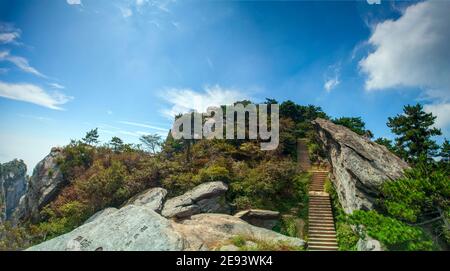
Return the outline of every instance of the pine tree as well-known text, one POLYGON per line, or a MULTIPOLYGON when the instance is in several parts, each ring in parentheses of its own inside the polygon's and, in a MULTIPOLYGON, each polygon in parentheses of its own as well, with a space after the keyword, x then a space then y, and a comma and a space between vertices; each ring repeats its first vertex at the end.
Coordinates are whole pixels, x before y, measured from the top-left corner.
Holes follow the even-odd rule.
POLYGON ((82 140, 85 143, 89 145, 95 145, 99 143, 98 137, 99 139, 98 131, 98 127, 87 132, 85 136, 82 140))
POLYGON ((445 139, 441 147, 441 151, 439 155, 445 163, 446 162, 450 162, 450 143, 448 139, 445 139))
POLYGON ((421 156, 429 159, 436 156, 439 147, 432 138, 434 136, 441 135, 440 129, 433 127, 436 117, 431 113, 427 113, 423 110, 423 106, 419 104, 414 105, 406 105, 403 110, 404 112, 392 118, 388 118, 387 126, 390 127, 393 133, 398 136, 395 140, 395 148, 397 153, 406 160, 412 162, 417 162, 421 156))

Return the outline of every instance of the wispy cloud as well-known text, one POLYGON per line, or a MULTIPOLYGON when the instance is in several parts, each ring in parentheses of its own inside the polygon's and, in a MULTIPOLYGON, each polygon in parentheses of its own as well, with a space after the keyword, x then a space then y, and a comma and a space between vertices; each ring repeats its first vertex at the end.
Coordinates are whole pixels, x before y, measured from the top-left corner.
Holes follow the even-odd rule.
POLYGON ((162 131, 168 131, 168 129, 161 127, 151 125, 144 123, 137 122, 123 121, 118 121, 118 123, 132 126, 151 129, 162 131))
POLYGON ((20 29, 18 29, 12 26, 11 24, 3 23, 0 22, 0 44, 8 44, 12 43, 13 44, 17 44, 17 39, 19 39, 21 34, 21 33, 20 29))
POLYGON ((370 5, 377 4, 377 5, 381 4, 381 0, 367 0, 367 3, 370 5))
POLYGON ((335 64, 337 65, 332 65, 328 67, 328 70, 326 75, 325 76, 324 89, 328 92, 329 92, 340 84, 340 78, 339 80, 340 74, 340 64, 335 64))
POLYGON ((331 78, 325 81, 324 85, 324 89, 328 92, 329 92, 337 86, 338 86, 340 82, 337 76, 333 78, 331 78))
POLYGON ((170 108, 163 109, 162 113, 172 120, 175 115, 188 112, 192 110, 199 112, 206 112, 207 108, 211 106, 216 106, 232 104, 235 102, 240 100, 251 99, 243 90, 223 88, 217 85, 205 87, 203 91, 197 91, 190 89, 171 88, 164 90, 162 97, 165 100, 171 105, 170 108))
POLYGON ((133 15, 133 11, 129 8, 128 7, 124 8, 120 8, 122 15, 123 18, 127 18, 133 15))
POLYGON ((82 5, 82 1, 80 0, 66 0, 67 4, 72 5, 82 5))
POLYGON ((49 84, 52 88, 59 89, 65 89, 65 86, 61 85, 57 83, 48 83, 48 86, 49 84))
POLYGON ((35 104, 52 109, 57 110, 63 110, 62 105, 73 99, 73 97, 67 96, 59 92, 48 93, 40 87, 32 84, 24 83, 13 84, 7 83, 0 81, 0 97, 21 101, 27 102, 35 104))
POLYGON ((18 114, 18 116, 25 118, 33 119, 36 120, 44 122, 51 121, 54 119, 46 117, 40 116, 31 115, 23 114, 18 114))
POLYGON ((18 56, 11 55, 9 51, 0 51, 0 61, 7 61, 13 64, 23 71, 29 73, 33 74, 40 77, 46 78, 46 76, 30 65, 27 59, 22 57, 18 56))

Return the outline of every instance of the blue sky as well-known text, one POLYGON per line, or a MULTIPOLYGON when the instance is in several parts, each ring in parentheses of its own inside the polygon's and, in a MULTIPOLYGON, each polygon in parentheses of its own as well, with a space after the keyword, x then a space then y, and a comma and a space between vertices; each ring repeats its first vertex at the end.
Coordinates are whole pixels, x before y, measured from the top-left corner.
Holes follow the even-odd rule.
POLYGON ((404 105, 419 102, 438 116, 438 125, 448 138, 450 129, 450 54, 447 48, 450 40, 450 3, 446 1, 396 2, 382 1, 378 4, 370 4, 366 1, 225 1, 77 0, 0 0, 0 163, 21 157, 31 169, 53 146, 67 144, 71 138, 81 138, 87 130, 98 127, 103 142, 116 135, 128 142, 137 142, 140 135, 147 133, 166 134, 171 125, 171 114, 190 109, 202 110, 207 106, 247 98, 259 103, 269 96, 280 101, 290 99, 301 104, 320 105, 330 116, 361 116, 377 137, 393 138, 385 124, 388 117, 400 113, 404 105))

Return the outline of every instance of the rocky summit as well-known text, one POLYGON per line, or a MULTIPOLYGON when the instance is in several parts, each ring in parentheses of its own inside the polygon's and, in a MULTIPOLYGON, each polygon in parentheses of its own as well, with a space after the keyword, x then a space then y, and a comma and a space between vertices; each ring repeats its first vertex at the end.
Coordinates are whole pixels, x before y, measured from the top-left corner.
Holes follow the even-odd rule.
POLYGON ((20 203, 21 199, 24 195, 26 193, 28 180, 26 174, 27 168, 22 160, 14 160, 8 163, 0 164, 0 223, 6 221, 11 221, 14 225, 16 221, 14 214, 16 210, 20 203))
MULTIPOLYGON (((270 230, 254 226, 235 216, 224 214, 196 214, 182 220, 174 220, 166 218, 154 211, 154 204, 143 204, 138 200, 143 198, 139 197, 132 202, 119 209, 109 208, 97 213, 90 218, 81 226, 70 232, 30 248, 27 250, 56 250, 60 251, 69 250, 73 251, 126 250, 175 251, 186 250, 219 250, 223 247, 230 249, 230 240, 236 236, 242 236, 248 239, 271 243, 278 243, 300 248, 306 244, 302 239, 285 236, 270 230)), ((205 195, 212 197, 224 188, 220 182, 210 182, 195 188, 187 193, 197 199, 197 197, 204 199, 205 195)), ((166 202, 171 209, 173 205, 170 199, 166 202)), ((157 191, 162 191, 159 189, 153 189, 146 192, 157 191)), ((202 211, 199 207, 196 211, 202 211)))
POLYGON ((344 126, 337 125, 327 120, 318 118, 312 122, 317 133, 318 138, 328 157, 327 157, 332 167, 332 180, 337 191, 341 205, 347 213, 360 209, 369 210, 375 208, 376 200, 379 195, 380 186, 387 180, 395 180, 399 178, 403 175, 404 170, 408 168, 408 164, 396 156, 385 147, 373 142, 368 138, 359 135, 344 126))

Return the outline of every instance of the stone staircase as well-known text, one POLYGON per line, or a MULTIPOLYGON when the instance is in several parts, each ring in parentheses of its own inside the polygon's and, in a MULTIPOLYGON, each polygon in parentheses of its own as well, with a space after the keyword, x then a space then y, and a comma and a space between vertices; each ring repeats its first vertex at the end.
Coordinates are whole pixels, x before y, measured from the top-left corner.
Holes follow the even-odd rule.
POLYGON ((328 171, 311 171, 312 175, 312 180, 309 191, 309 219, 308 242, 308 250, 331 251, 339 250, 336 238, 336 234, 333 216, 331 206, 330 196, 324 190, 324 184, 328 175, 328 171))
POLYGON ((309 158, 309 154, 308 150, 307 143, 306 139, 298 139, 297 144, 297 154, 299 166, 302 170, 306 171, 310 169, 311 167, 311 163, 309 158))

